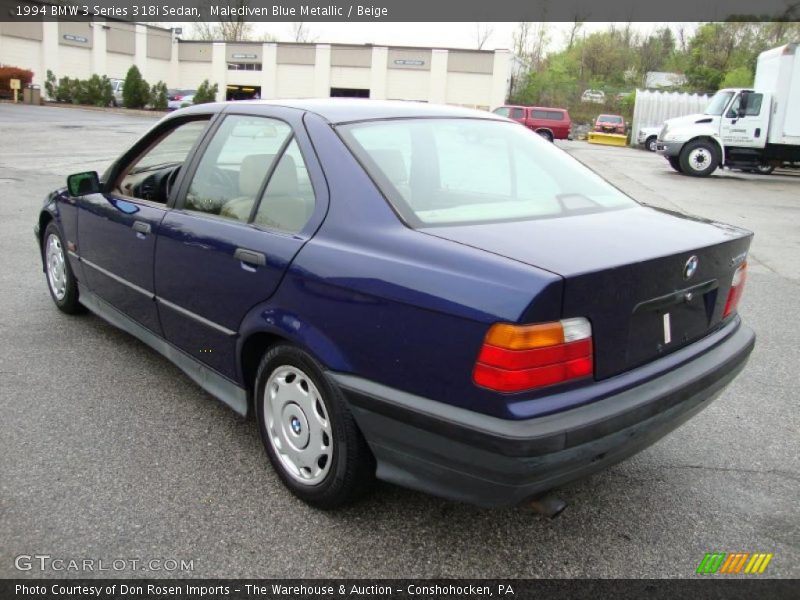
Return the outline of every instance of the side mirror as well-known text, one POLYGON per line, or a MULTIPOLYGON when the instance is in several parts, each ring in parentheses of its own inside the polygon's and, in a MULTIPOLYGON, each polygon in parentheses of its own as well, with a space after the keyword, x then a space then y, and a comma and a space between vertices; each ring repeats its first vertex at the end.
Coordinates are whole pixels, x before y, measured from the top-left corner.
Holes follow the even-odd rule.
POLYGON ((69 175, 67 178, 67 186, 69 195, 75 197, 101 192, 101 186, 97 172, 92 171, 90 172, 85 172, 69 175))

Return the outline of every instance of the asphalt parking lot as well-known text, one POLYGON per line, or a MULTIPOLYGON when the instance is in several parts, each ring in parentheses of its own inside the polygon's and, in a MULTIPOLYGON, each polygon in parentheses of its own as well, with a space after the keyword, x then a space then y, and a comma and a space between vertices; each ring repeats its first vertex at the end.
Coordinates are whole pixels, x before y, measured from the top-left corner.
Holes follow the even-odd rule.
POLYGON ((0 104, 0 307, 0 577, 78 576, 92 574, 14 569, 14 557, 39 553, 66 559, 193 559, 192 573, 124 571, 102 575, 274 577, 690 577, 706 551, 775 553, 766 575, 800 578, 800 368, 800 175, 759 176, 725 171, 703 181, 674 173, 663 158, 641 150, 566 142, 560 145, 642 202, 747 227, 756 233, 749 260, 751 269, 740 312, 758 334, 757 346, 744 373, 708 409, 668 437, 628 461, 561 491, 570 508, 553 522, 522 508, 492 511, 456 504, 381 483, 369 499, 339 512, 325 513, 309 508, 286 491, 270 469, 253 421, 244 420, 205 393, 155 352, 92 315, 69 317, 55 310, 47 291, 32 230, 45 193, 64 184, 66 174, 92 168, 101 171, 153 122, 153 118, 98 111, 0 104))

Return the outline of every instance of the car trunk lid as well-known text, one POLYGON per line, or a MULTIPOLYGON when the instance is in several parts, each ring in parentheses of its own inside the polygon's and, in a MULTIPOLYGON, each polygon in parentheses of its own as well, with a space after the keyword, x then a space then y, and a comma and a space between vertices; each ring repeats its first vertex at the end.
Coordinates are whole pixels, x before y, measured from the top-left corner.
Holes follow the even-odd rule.
POLYGON ((736 269, 744 260, 753 234, 746 230, 648 207, 635 207, 618 210, 547 219, 481 224, 429 227, 421 229, 426 233, 501 255, 560 275, 564 280, 562 311, 564 318, 584 316, 592 322, 595 351, 595 377, 600 379, 612 376, 678 349, 706 335, 720 324, 728 291, 736 269), (690 260, 697 263, 693 273, 687 273, 690 260))

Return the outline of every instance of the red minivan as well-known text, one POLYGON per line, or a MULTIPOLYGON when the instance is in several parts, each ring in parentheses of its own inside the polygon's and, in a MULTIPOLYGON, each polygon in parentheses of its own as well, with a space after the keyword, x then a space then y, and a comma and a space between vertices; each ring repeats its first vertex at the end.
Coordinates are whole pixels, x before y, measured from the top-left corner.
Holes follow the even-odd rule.
POLYGON ((519 122, 552 142, 555 139, 567 139, 570 133, 571 121, 569 114, 566 109, 544 107, 532 107, 507 105, 496 108, 493 113, 510 118, 519 122))

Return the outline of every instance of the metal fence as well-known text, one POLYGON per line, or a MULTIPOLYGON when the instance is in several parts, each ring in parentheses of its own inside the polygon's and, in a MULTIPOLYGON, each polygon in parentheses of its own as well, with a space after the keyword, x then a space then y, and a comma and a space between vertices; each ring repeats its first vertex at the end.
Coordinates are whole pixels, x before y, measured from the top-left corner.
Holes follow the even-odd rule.
POLYGON ((666 119, 704 112, 710 98, 707 94, 692 94, 680 92, 663 92, 637 89, 631 128, 631 143, 635 145, 640 128, 650 126, 660 127, 666 119))

